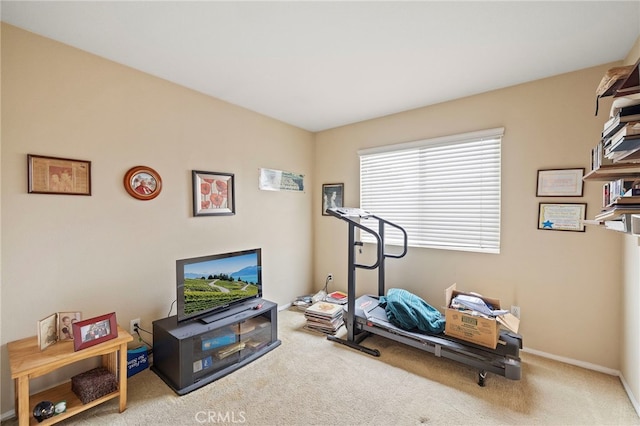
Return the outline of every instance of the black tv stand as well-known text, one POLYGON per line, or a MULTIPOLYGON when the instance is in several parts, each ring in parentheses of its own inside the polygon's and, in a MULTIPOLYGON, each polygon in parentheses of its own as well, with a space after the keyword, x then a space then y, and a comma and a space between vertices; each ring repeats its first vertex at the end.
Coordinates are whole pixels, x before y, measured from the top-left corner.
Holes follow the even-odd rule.
POLYGON ((277 304, 263 299, 256 299, 232 307, 228 310, 209 316, 210 321, 205 324, 201 319, 179 323, 176 316, 161 319, 153 322, 154 349, 152 370, 179 395, 183 395, 210 383, 240 368, 279 346, 281 342, 277 337, 277 304))
POLYGON ((201 321, 203 323, 208 324, 238 313, 253 309, 258 309, 264 303, 263 299, 253 299, 237 305, 232 306, 228 306, 224 309, 219 310, 215 313, 211 315, 198 318, 197 321, 201 321))

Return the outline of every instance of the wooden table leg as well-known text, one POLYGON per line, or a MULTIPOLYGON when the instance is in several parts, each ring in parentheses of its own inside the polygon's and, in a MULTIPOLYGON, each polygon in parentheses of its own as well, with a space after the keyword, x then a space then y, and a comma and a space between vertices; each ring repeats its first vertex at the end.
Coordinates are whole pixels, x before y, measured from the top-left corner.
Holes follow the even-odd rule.
POLYGON ((30 418, 29 395, 29 379, 28 375, 17 377, 16 382, 16 397, 17 407, 16 407, 20 426, 25 426, 29 425, 30 418))
POLYGON ((119 380, 119 409, 121 413, 126 409, 127 399, 127 344, 123 343, 120 347, 119 352, 119 366, 118 370, 119 380))

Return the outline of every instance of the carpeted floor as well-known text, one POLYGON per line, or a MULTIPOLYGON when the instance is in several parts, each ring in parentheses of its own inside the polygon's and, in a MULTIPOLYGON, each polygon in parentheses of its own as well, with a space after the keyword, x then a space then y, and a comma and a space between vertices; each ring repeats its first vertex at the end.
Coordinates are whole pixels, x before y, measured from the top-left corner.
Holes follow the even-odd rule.
MULTIPOLYGON (((149 369, 129 378, 128 409, 120 414, 114 399, 61 423, 65 425, 187 425, 210 424, 285 425, 535 425, 640 425, 640 421, 618 378, 524 353, 521 381, 514 381, 489 373, 485 387, 477 386, 475 369, 377 336, 364 340, 367 346, 380 349, 381 356, 376 358, 329 341, 324 336, 304 329, 305 319, 302 312, 290 308, 279 313, 279 335, 282 345, 244 368, 180 398, 149 369)), ((3 426, 17 425, 16 419, 3 422, 3 426)))

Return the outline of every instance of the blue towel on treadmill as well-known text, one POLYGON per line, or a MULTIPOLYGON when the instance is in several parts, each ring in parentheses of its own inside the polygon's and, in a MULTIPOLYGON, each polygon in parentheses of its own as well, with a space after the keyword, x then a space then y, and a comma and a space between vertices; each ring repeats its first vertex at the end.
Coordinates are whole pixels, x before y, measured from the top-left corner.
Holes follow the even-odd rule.
POLYGON ((402 329, 409 330, 413 330, 417 329, 426 332, 437 334, 442 333, 445 327, 445 319, 439 311, 425 302, 423 299, 403 289, 398 289, 392 288, 388 290, 387 295, 379 298, 381 304, 384 308, 388 318, 391 323, 402 329))

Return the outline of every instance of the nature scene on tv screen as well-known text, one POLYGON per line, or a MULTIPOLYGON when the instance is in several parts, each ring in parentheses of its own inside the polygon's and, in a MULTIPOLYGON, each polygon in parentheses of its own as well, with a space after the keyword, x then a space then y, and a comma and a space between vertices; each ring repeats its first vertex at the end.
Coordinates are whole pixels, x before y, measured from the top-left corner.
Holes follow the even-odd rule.
POLYGON ((254 253, 245 255, 229 257, 184 265, 184 314, 188 316, 220 306, 228 304, 245 298, 254 297, 258 294, 258 274, 257 255, 254 253))

